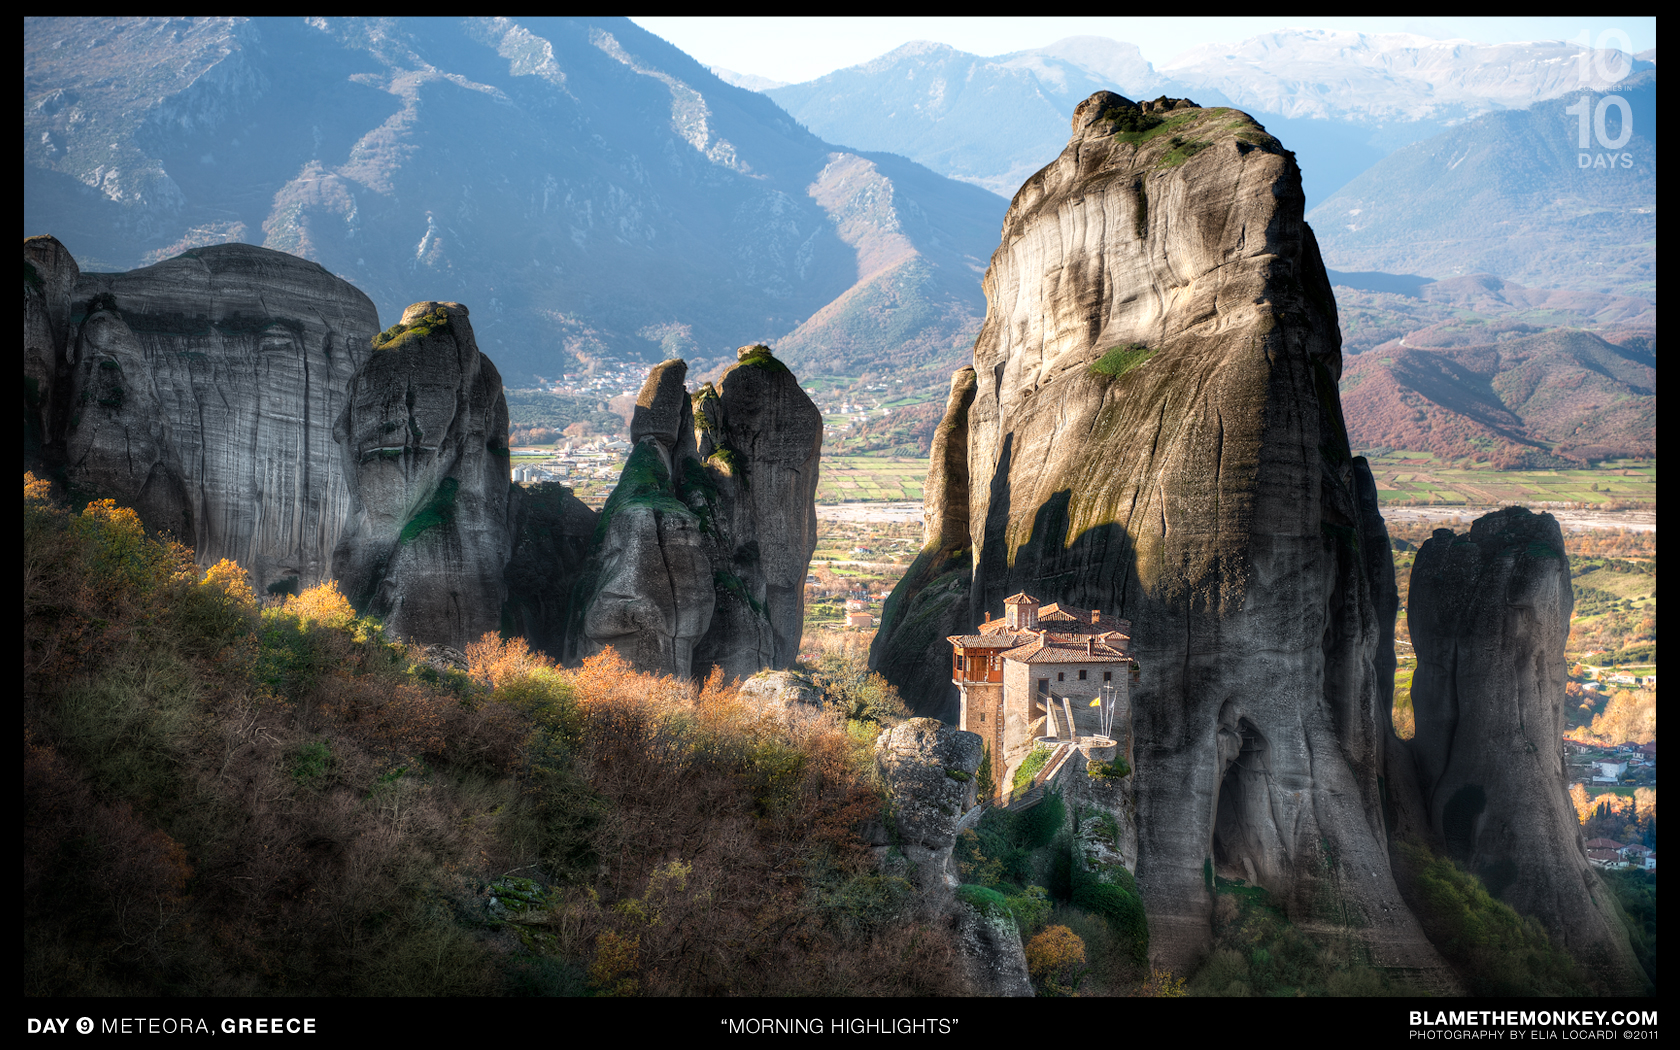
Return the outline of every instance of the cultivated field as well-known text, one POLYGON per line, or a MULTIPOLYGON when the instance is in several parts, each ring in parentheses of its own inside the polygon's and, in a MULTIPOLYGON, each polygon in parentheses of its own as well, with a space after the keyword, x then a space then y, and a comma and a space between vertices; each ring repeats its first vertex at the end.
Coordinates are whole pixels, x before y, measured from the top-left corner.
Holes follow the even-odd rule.
POLYGON ((823 456, 817 496, 817 503, 919 501, 923 498, 922 486, 926 476, 928 459, 922 458, 867 456, 823 456))
POLYGON ((1433 453, 1396 450, 1368 456, 1383 506, 1408 505, 1498 507, 1517 503, 1535 509, 1552 509, 1545 504, 1571 504, 1578 508, 1618 509, 1656 506, 1656 465, 1654 460, 1619 460, 1586 470, 1497 470, 1438 459, 1433 453))

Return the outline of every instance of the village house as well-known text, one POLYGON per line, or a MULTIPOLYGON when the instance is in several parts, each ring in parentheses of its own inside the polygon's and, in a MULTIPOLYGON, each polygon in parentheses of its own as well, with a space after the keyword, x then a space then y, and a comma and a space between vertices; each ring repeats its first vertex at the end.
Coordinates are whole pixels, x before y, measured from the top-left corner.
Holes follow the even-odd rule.
POLYGON ((1603 868, 1618 868, 1626 866, 1626 863, 1618 851, 1605 848, 1587 849, 1587 856, 1590 863, 1603 868))
POLYGON ((997 784, 1006 785, 1014 768, 1038 744, 1068 744, 1080 740, 1113 740, 1120 756, 1130 760, 1130 685, 1138 669, 1130 653, 1131 621, 1103 615, 1101 610, 1065 610, 1055 603, 1041 607, 1037 599, 1020 592, 1006 600, 1004 615, 996 620, 988 616, 975 633, 947 637, 953 648, 952 679, 960 691, 959 728, 982 736, 992 759, 997 784))
POLYGON ((1619 852, 1623 859, 1637 867, 1645 867, 1645 858, 1653 854, 1652 850, 1640 843, 1634 843, 1623 847, 1619 852))

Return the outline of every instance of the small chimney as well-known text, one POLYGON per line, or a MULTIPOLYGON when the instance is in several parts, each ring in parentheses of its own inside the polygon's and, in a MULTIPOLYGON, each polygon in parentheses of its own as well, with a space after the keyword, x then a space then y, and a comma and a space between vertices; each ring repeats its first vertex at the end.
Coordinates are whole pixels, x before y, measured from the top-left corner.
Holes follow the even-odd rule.
POLYGON ((1094 624, 1099 624, 1101 617, 1101 609, 1093 609, 1091 612, 1091 622, 1094 624))
POLYGON ((1094 656, 1094 644, 1095 640, 1094 636, 1087 636, 1087 656, 1094 656))

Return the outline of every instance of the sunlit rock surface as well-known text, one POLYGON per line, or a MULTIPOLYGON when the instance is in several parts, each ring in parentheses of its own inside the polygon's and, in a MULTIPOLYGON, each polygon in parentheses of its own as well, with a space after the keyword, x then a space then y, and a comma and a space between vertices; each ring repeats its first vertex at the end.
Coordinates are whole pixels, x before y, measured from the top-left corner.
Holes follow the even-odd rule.
POLYGON ((49 237, 26 241, 25 379, 35 383, 44 455, 78 495, 112 498, 139 511, 146 523, 192 546, 201 564, 231 557, 252 572, 257 589, 305 587, 326 578, 351 498, 332 430, 378 322, 373 305, 359 290, 312 262, 251 245, 230 244, 194 249, 166 262, 124 273, 79 273, 68 252, 49 237), (26 278, 29 265, 39 274, 38 287, 26 278))

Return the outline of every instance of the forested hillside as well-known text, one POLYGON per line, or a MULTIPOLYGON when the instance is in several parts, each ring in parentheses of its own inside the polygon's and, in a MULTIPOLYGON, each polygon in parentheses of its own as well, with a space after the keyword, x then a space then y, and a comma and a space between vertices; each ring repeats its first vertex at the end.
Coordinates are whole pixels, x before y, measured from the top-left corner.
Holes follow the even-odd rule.
MULTIPOLYGON (((384 637, 377 623, 357 617, 331 584, 260 606, 239 567, 224 560, 201 578, 185 548, 146 537, 133 512, 101 501, 76 514, 54 503, 44 482, 24 477, 25 994, 139 995, 406 994, 581 994, 930 995, 957 992, 950 932, 928 918, 910 882, 878 873, 858 828, 881 815, 881 799, 869 774, 872 741, 893 704, 877 690, 837 713, 789 729, 714 680, 702 687, 633 673, 609 652, 570 672, 494 635, 468 649, 465 670, 384 637)), ((844 698, 853 683, 832 681, 828 691, 844 698)))

